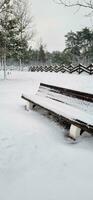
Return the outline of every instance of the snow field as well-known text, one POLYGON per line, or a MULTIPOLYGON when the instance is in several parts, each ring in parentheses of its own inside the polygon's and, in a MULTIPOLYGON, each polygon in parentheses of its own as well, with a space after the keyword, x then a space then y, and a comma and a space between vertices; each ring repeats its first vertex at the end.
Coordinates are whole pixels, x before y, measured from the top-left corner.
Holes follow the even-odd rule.
MULTIPOLYGON (((87 134, 83 135, 76 144, 71 143, 63 135, 67 132, 61 126, 52 120, 47 118, 47 116, 42 115, 38 112, 32 111, 27 112, 24 108, 25 102, 21 98, 21 93, 35 93, 38 87, 39 81, 42 80, 48 81, 46 80, 51 78, 51 83, 57 75, 49 74, 45 76, 42 73, 12 72, 11 76, 6 81, 0 80, 0 200, 63 200, 61 199, 68 200, 83 200, 93 200, 93 156, 93 137, 87 134)), ((59 84, 62 77, 58 76, 59 84)), ((87 75, 84 79, 88 80, 87 75)), ((92 92, 92 89, 89 90, 92 92)))

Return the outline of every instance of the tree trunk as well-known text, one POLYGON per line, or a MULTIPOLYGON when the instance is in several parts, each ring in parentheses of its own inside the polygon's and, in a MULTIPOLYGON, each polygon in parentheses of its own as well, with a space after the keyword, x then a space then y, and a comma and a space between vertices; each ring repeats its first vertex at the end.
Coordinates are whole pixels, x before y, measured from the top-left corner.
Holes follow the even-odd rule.
POLYGON ((4 69, 4 81, 6 78, 6 53, 4 53, 4 63, 3 61, 4 69))

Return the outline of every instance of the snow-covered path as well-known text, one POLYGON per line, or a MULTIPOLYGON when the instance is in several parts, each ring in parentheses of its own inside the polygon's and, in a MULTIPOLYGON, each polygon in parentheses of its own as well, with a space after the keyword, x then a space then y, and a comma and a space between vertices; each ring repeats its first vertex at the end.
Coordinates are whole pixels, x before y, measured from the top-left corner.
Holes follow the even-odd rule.
POLYGON ((24 108, 24 103, 21 97, 22 92, 34 92, 37 87, 38 81, 34 80, 32 76, 27 79, 24 78, 20 79, 15 79, 3 81, 0 81, 0 200, 67 200, 83 200, 93 200, 93 137, 88 135, 84 136, 75 144, 71 144, 64 136, 65 130, 59 125, 52 120, 46 117, 35 111, 26 112, 24 108))

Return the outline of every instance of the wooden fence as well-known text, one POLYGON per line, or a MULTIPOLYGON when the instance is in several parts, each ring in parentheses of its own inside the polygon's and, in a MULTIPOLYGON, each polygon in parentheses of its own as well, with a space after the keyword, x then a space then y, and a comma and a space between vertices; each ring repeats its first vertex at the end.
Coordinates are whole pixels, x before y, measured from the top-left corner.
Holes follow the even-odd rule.
POLYGON ((71 73, 69 74, 74 73, 79 73, 77 74, 86 73, 90 75, 92 75, 93 73, 93 64, 88 65, 90 66, 85 66, 81 64, 77 65, 79 66, 73 66, 72 64, 69 66, 62 65, 60 66, 56 65, 55 67, 54 65, 46 66, 48 65, 44 66, 33 66, 29 67, 29 71, 36 72, 34 71, 39 72, 54 72, 59 73, 57 72, 67 73, 71 73))

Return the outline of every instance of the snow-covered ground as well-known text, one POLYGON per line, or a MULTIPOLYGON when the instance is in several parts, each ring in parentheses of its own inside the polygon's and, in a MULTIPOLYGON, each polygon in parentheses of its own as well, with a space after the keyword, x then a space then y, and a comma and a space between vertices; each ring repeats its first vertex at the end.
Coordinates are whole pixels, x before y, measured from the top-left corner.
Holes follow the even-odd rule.
POLYGON ((73 76, 69 75, 67 83, 66 75, 63 76, 59 74, 45 73, 12 72, 12 73, 7 75, 8 80, 3 81, 2 71, 0 73, 0 141, 0 200, 69 200, 93 200, 93 137, 87 134, 85 134, 74 144, 69 141, 65 136, 66 130, 60 125, 56 122, 44 115, 42 115, 38 112, 32 111, 27 112, 24 108, 25 102, 21 98, 21 93, 35 93, 38 87, 40 80, 45 82, 49 81, 50 82, 56 81, 57 85, 63 84, 71 88, 77 87, 78 90, 88 91, 93 94, 93 77, 87 76, 74 76, 74 83, 71 81, 73 76))

